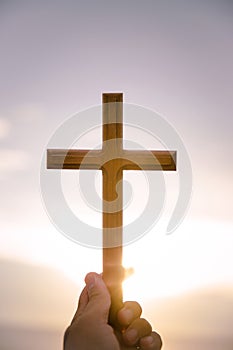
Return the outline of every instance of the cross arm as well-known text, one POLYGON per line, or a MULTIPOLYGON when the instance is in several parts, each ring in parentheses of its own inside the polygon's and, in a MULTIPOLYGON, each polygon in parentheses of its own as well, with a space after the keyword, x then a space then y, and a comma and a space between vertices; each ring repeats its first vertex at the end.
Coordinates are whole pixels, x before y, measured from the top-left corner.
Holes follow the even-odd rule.
POLYGON ((176 170, 176 155, 177 155, 176 151, 153 151, 155 150, 147 151, 142 150, 138 151, 124 150, 122 157, 122 166, 124 170, 160 170, 169 171, 176 170))
POLYGON ((50 169, 98 169, 100 168, 102 152, 101 150, 76 150, 54 149, 47 149, 47 168, 50 169))

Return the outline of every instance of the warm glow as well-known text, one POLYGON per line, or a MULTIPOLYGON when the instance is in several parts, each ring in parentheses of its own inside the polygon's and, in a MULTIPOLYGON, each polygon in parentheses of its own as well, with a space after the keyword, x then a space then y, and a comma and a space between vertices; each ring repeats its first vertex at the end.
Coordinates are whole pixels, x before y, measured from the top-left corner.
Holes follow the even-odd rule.
POLYGON ((136 298, 138 300, 157 297, 157 298, 176 295, 193 289, 202 287, 217 283, 232 282, 231 255, 231 248, 233 244, 232 229, 232 224, 208 222, 187 222, 182 223, 179 229, 170 236, 167 236, 151 232, 143 238, 130 246, 125 248, 125 265, 134 267, 136 273, 128 278, 124 283, 124 294, 126 299, 136 298))
MULTIPOLYGON (((231 282, 233 280, 231 264, 231 247, 233 246, 232 225, 230 224, 206 222, 192 222, 187 221, 182 224, 179 229, 170 236, 167 236, 163 233, 151 232, 136 242, 128 246, 124 247, 124 267, 134 268, 134 274, 129 277, 123 284, 125 300, 136 300, 140 301, 152 298, 160 298, 177 295, 187 291, 217 283, 231 282)), ((67 240, 61 236, 59 244, 54 252, 57 258, 53 262, 59 269, 63 270, 66 275, 79 285, 83 285, 83 279, 86 273, 90 271, 94 271, 101 272, 102 266, 102 252, 99 250, 81 247, 67 240)))
MULTIPOLYGON (((165 236, 165 225, 160 225, 139 240, 124 248, 124 266, 132 268, 136 272, 124 282, 124 299, 140 300, 155 297, 157 298, 179 294, 189 290, 217 283, 233 282, 232 269, 232 252, 233 240, 231 223, 226 223, 207 221, 192 221, 187 219, 181 225, 171 236, 165 236)), ((90 271, 102 272, 102 254, 101 249, 86 248, 72 242, 52 228, 50 232, 46 232, 41 229, 34 230, 34 237, 31 236, 31 230, 25 230, 15 237, 16 227, 12 231, 5 230, 5 241, 2 245, 5 255, 13 258, 26 260, 31 263, 41 264, 57 268, 64 273, 81 287, 86 273, 90 271), (17 238, 16 246, 11 244, 12 237, 17 238), (38 248, 35 250, 35 243, 38 248), (27 245, 23 244, 27 240, 27 245)))

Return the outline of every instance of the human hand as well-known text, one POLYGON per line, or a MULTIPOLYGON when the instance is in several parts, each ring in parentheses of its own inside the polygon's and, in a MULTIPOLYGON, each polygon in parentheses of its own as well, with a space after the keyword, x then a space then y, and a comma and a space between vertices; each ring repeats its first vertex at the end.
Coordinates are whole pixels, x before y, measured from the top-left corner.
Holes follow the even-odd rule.
POLYGON ((117 314, 119 325, 125 330, 121 332, 113 329, 108 323, 108 318, 111 300, 108 290, 101 276, 95 273, 89 273, 85 279, 86 285, 80 296, 78 308, 70 325, 66 331, 64 338, 64 350, 128 350, 132 349, 151 350, 160 350, 162 346, 162 342, 160 337, 156 332, 152 332, 151 326, 145 319, 140 318, 142 309, 139 304, 135 302, 128 302, 124 303, 123 307, 117 314))

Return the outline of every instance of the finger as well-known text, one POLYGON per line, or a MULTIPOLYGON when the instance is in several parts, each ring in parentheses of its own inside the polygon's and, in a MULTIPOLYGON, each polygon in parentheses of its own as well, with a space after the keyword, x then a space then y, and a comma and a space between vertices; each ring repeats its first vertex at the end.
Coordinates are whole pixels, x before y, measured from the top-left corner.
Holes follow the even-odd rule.
POLYGON ((76 312, 72 320, 71 324, 73 324, 81 315, 85 309, 88 303, 89 298, 88 297, 87 287, 85 287, 82 291, 79 298, 78 307, 76 312))
POLYGON ((141 338, 144 337, 151 335, 152 329, 151 324, 150 326, 149 322, 142 318, 137 318, 139 319, 134 320, 130 325, 125 331, 123 334, 123 339, 126 345, 130 346, 135 345, 136 345, 141 338))
POLYGON ((123 304, 123 308, 120 310, 119 311, 117 316, 119 321, 120 325, 125 326, 129 326, 133 321, 141 316, 142 310, 141 306, 136 302, 132 301, 128 301, 123 304))
POLYGON ((85 280, 87 288, 88 295, 89 301, 88 299, 88 303, 85 308, 85 314, 91 314, 91 316, 92 320, 97 319, 100 321, 103 321, 107 323, 108 319, 109 310, 111 301, 110 299, 110 295, 106 286, 101 276, 95 273, 90 273, 86 276, 85 280))
POLYGON ((140 345, 141 350, 160 350, 162 347, 162 340, 159 334, 155 332, 152 332, 150 336, 148 336, 141 338, 139 343, 140 345))

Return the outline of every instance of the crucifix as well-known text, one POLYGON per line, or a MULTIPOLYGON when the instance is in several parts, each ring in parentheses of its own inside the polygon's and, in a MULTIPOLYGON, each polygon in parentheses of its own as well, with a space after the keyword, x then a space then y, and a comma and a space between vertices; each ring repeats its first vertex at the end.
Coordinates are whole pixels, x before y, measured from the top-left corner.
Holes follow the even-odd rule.
POLYGON ((122 183, 124 170, 158 170, 169 171, 176 170, 176 151, 152 150, 128 150, 123 148, 123 93, 104 93, 102 97, 102 119, 103 141, 101 150, 47 149, 47 169, 93 169, 102 170, 102 197, 103 203, 102 207, 103 239, 103 278, 109 290, 111 297, 111 306, 109 320, 110 324, 117 325, 116 316, 117 312, 122 306, 122 282, 124 278, 124 269, 122 265, 123 222, 123 188, 122 183))

